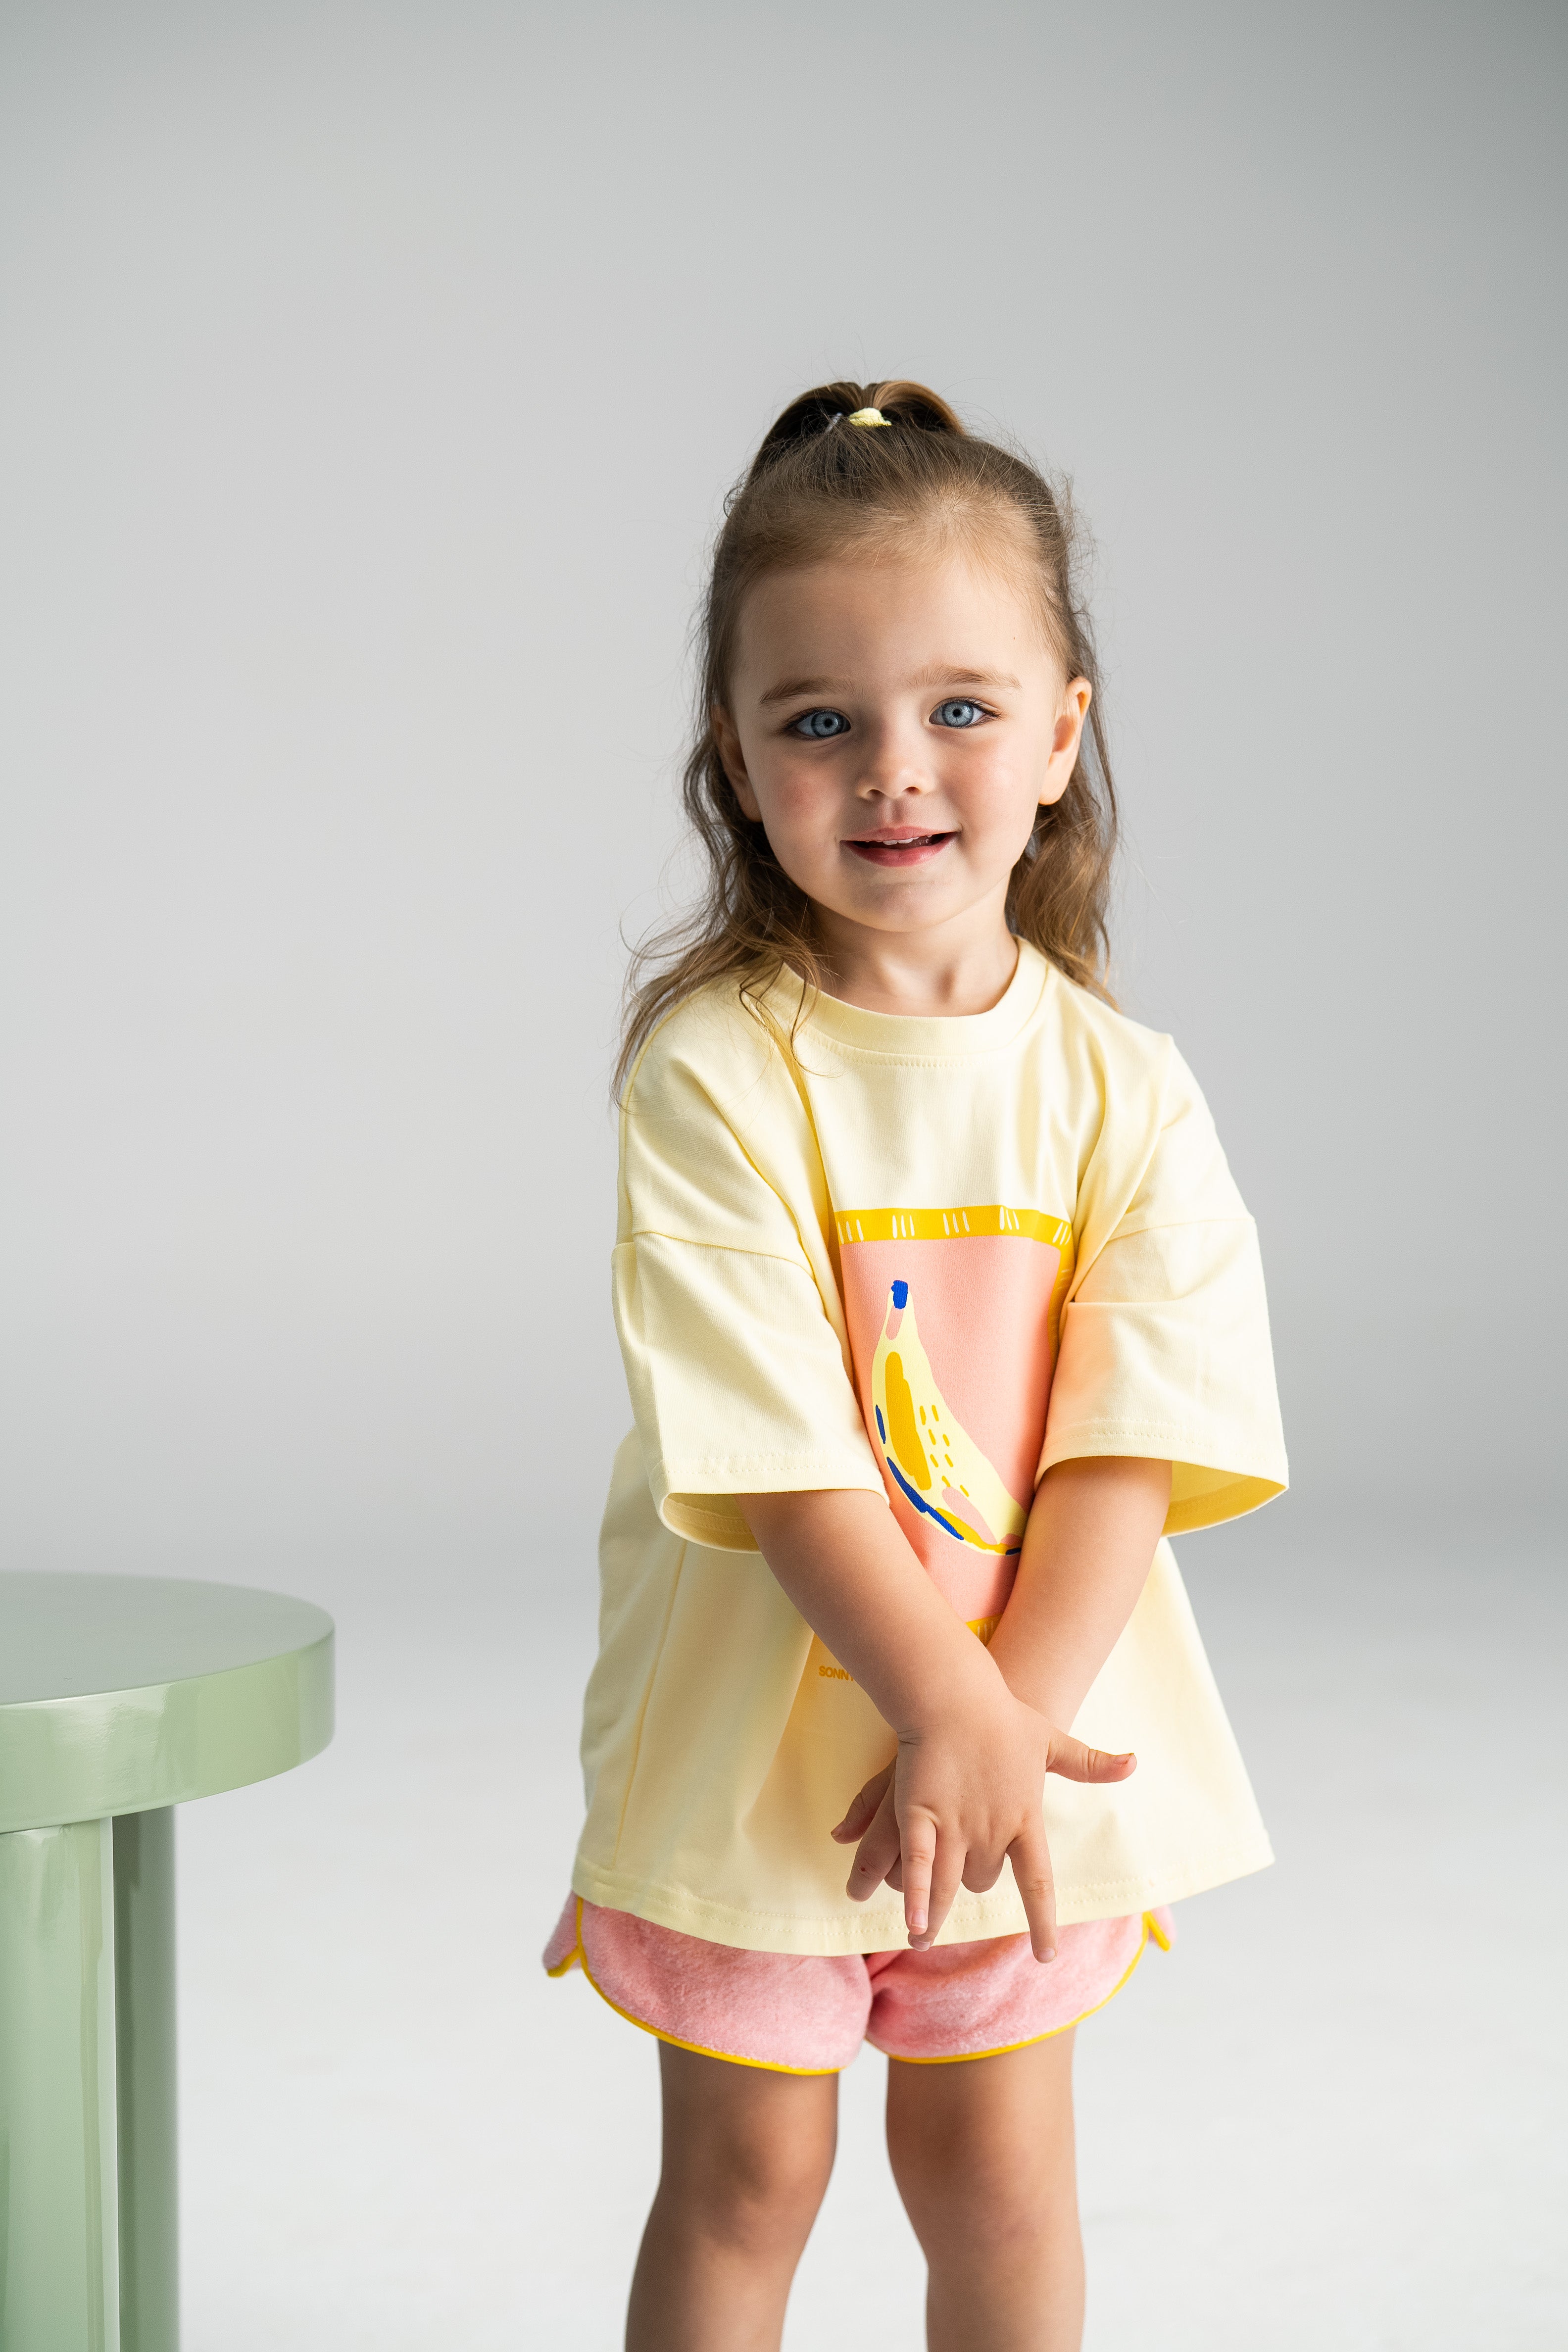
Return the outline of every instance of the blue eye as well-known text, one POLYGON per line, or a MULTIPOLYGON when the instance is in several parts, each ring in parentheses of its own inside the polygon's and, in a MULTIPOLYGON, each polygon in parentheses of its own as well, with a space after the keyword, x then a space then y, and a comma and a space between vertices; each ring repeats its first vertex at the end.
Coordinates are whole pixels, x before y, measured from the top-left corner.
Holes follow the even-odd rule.
POLYGON ((843 713, 828 709, 815 709, 803 714, 791 723, 786 730, 807 740, 829 740, 849 730, 849 722, 843 713))
POLYGON ((932 714, 932 723, 944 727, 961 729, 972 728, 984 720, 989 714, 978 703, 967 698, 954 698, 942 702, 932 714))

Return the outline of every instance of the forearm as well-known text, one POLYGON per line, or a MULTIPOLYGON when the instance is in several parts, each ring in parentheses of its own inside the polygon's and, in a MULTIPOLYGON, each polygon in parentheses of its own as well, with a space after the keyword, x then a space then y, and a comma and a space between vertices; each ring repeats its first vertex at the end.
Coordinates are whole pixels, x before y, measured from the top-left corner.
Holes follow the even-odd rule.
MULTIPOLYGON (((979 1893, 991 1887, 1010 1858, 1037 1958, 1054 1958, 1056 1939, 1050 1867, 1040 1808, 1047 1771, 1085 1781, 1118 1781, 1134 1769, 1134 1758, 1090 1751, 1050 1720, 1035 1695, 1011 1681, 940 1592, 880 1498, 866 1491, 836 1490, 738 1497, 773 1574, 808 1622, 865 1689, 898 1738, 898 1756, 862 1787, 832 1836, 858 1845, 847 1892, 864 1901, 889 1876, 901 1887, 910 1944, 925 1949, 940 1931, 962 1884, 979 1893)), ((1015 1672, 1045 1693, 1081 1669, 1082 1652, 1103 1633, 1104 1603, 1079 1593, 1081 1549, 1110 1542, 1120 1569, 1132 1523, 1148 1532, 1144 1573, 1166 1505, 1133 1510, 1121 1489, 1142 1494, 1153 1482, 1132 1475, 1086 1508, 1069 1478, 1048 1501, 1019 1580, 1026 1597, 1012 1635, 1002 1643, 1013 1603, 995 1633, 1015 1672), (1055 1661, 1056 1684, 1037 1670, 1047 1655, 1055 1661)), ((1135 1597, 1129 1571, 1123 1619, 1135 1597)))
POLYGON ((772 1572, 808 1624, 866 1691, 889 1725, 900 1736, 920 1730, 948 1707, 1000 1689, 1002 1678, 975 1638, 939 1592, 883 1500, 869 1491, 829 1490, 736 1497, 772 1572))
POLYGON ((1066 1461, 1047 1472, 1029 1513, 1015 1588, 990 1644, 990 1654, 1016 1695, 1056 1725, 1069 1727, 1131 1615, 1147 1578, 1169 1506, 1171 1465, 1142 1458, 1107 1457, 1066 1461))

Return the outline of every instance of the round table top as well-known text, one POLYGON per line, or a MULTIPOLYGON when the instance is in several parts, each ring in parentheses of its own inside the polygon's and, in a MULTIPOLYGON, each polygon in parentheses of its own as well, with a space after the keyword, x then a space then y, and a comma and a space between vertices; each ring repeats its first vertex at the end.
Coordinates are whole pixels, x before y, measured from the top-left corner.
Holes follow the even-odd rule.
POLYGON ((0 1574, 0 1832, 149 1810, 234 1788, 289 1769, 324 1748, 332 1731, 332 1621, 309 1602, 254 1589, 174 1579, 14 1572, 0 1574))

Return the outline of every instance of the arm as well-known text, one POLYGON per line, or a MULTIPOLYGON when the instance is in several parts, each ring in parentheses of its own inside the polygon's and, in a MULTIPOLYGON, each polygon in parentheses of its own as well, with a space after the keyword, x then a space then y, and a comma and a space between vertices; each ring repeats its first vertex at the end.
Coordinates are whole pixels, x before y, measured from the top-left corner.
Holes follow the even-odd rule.
MULTIPOLYGON (((1077 1458, 1053 1466, 1040 1485, 1029 1515, 1016 1585, 990 1644, 989 1654, 1014 1695, 1052 1727, 1071 1725, 1143 1589, 1168 1508, 1171 1465, 1135 1457, 1077 1458)), ((895 1887, 903 1883, 902 1860, 869 1836, 874 1824, 886 1822, 891 1767, 874 1776, 857 1795, 834 1835, 843 1842, 862 1839, 862 1860, 874 1851, 895 1887)), ((1131 1756, 1118 1759, 1118 1771, 1072 1772, 1071 1778, 1121 1778, 1136 1767, 1131 1756)), ((1069 1746, 1084 1758, 1100 1756, 1073 1741, 1069 1746)))
POLYGON ((1170 1463, 1122 1456, 1064 1460, 1048 1471, 1037 1492, 1026 1529, 1017 1578, 989 1650, 1016 1696, 1056 1724, 1070 1725, 1143 1591, 1169 1507, 1172 1472, 1170 1463))
POLYGON ((771 1570, 804 1617, 867 1691, 898 1738, 894 1765, 865 1822, 851 1833, 860 1839, 848 1892, 864 1901, 900 1861, 906 1923, 916 1949, 931 1944, 961 1883, 979 1892, 993 1885, 1011 1855, 1037 1958, 1050 1958, 1056 1945, 1049 1862, 1041 1819, 1043 1780, 1048 1769, 1083 1780, 1118 1780, 1131 1769, 1131 1759, 1102 1756, 1058 1731, 1010 1689, 997 1665, 937 1591, 881 1498, 868 1493, 835 1490, 737 1497, 771 1570))

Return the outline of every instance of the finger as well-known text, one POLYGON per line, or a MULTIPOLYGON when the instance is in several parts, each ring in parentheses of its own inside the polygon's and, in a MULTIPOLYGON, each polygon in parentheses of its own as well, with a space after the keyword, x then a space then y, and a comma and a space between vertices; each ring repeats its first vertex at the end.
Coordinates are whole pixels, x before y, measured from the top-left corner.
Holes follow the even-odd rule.
POLYGON ((985 1892, 994 1885, 1000 1875, 1006 1855, 1005 1850, 992 1854, 983 1848, 971 1848, 965 1857, 962 1882, 964 1887, 973 1892, 985 1892))
POLYGON ((928 1929, 933 1871, 938 1849, 937 1827, 934 1819, 921 1809, 910 1808, 898 1821, 906 1929, 910 1945, 920 1948, 929 1938, 928 1929))
POLYGON ((939 1834, 931 1875, 925 1934, 910 1939, 916 1948, 929 1948, 934 1942, 951 1908, 962 1882, 966 1855, 962 1843, 950 1832, 939 1834))
POLYGON ((889 1764, 866 1782, 852 1800, 841 1821, 829 1833, 839 1843, 855 1843, 866 1832, 882 1802, 890 1783, 893 1767, 889 1764))
POLYGON ((1009 1849, 1015 1879, 1025 1908, 1033 1952, 1037 1961, 1047 1962, 1056 1958, 1057 1940, 1053 1874, 1047 1843, 1042 1828, 1031 1827, 1021 1833, 1009 1849))
POLYGON ((894 1809, 892 1790, 889 1789, 877 1811, 876 1815, 862 1836, 847 1883, 847 1891, 852 1900, 865 1902, 877 1891, 900 1854, 900 1831, 894 1809))
POLYGON ((1091 1748, 1065 1733, 1053 1734, 1047 1771, 1081 1782, 1104 1782, 1123 1780, 1136 1769, 1136 1756, 1131 1751, 1115 1754, 1091 1748))

